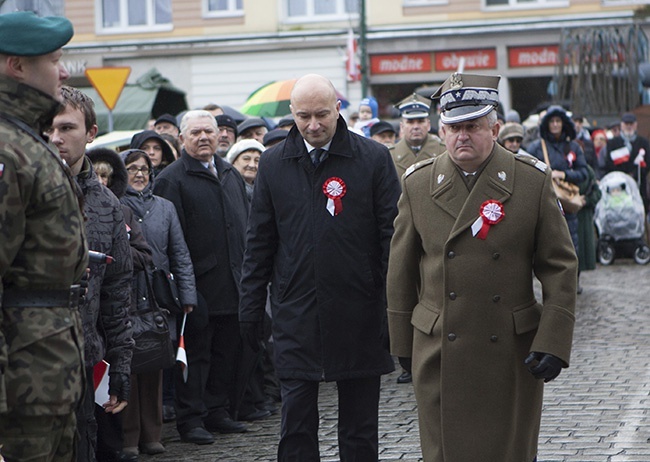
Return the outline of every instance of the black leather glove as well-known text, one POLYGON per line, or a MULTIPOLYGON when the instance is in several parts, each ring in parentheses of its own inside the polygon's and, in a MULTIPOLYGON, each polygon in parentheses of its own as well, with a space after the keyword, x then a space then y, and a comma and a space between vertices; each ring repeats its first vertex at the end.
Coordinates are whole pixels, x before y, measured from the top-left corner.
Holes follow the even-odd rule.
POLYGON ((560 373, 564 363, 557 357, 551 354, 536 352, 531 352, 523 363, 528 366, 528 369, 536 379, 544 379, 545 383, 549 382, 556 378, 560 373))
POLYGON ((254 352, 258 352, 261 346, 261 336, 260 332, 261 328, 261 322, 248 322, 240 321, 240 334, 244 345, 250 347, 254 352))
POLYGON ((130 395, 130 376, 126 374, 118 372, 109 372, 109 395, 117 397, 118 401, 129 401, 130 395))
POLYGON ((80 281, 79 302, 79 306, 83 305, 86 300, 86 296, 88 291, 89 281, 89 271, 87 268, 86 271, 84 271, 83 275, 80 281))

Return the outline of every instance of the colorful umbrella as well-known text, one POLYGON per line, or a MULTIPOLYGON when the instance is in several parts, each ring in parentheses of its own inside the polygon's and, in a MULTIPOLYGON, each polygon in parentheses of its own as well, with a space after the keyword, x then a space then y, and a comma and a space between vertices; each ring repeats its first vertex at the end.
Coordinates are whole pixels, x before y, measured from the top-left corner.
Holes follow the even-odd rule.
MULTIPOLYGON (((276 81, 268 83, 259 88, 252 93, 240 110, 244 114, 261 117, 279 117, 284 116, 290 113, 290 97, 291 91, 297 79, 289 79, 291 80, 276 81)), ((348 107, 349 103, 337 90, 337 97, 341 100, 342 108, 348 107)))

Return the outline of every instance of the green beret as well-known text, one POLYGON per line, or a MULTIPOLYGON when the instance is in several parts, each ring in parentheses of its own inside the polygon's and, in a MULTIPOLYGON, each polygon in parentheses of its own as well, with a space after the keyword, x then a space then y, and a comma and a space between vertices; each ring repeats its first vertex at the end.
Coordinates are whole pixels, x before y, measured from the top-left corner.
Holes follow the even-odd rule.
POLYGON ((22 11, 0 15, 0 53, 15 56, 38 56, 50 53, 59 49, 69 42, 74 33, 72 23, 65 17, 40 17, 32 12, 22 11))

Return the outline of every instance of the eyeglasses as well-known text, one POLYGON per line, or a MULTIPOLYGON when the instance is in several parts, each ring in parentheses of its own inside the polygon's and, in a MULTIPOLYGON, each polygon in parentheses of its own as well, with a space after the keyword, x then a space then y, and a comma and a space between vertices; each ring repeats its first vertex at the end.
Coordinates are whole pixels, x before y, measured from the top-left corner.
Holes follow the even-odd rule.
POLYGON ((127 172, 131 175, 135 176, 139 172, 146 176, 150 174, 151 170, 147 167, 141 167, 131 166, 127 168, 127 172))

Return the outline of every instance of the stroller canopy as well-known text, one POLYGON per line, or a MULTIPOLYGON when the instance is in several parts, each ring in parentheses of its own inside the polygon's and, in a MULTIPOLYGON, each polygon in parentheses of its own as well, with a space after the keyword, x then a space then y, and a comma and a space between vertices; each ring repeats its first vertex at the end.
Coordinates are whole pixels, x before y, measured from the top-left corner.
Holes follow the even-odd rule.
POLYGON ((645 214, 643 202, 637 185, 634 178, 622 172, 615 171, 607 174, 602 178, 599 185, 603 196, 596 206, 594 220, 600 236, 609 235, 616 241, 620 240, 641 238, 644 233, 644 224, 645 214))

